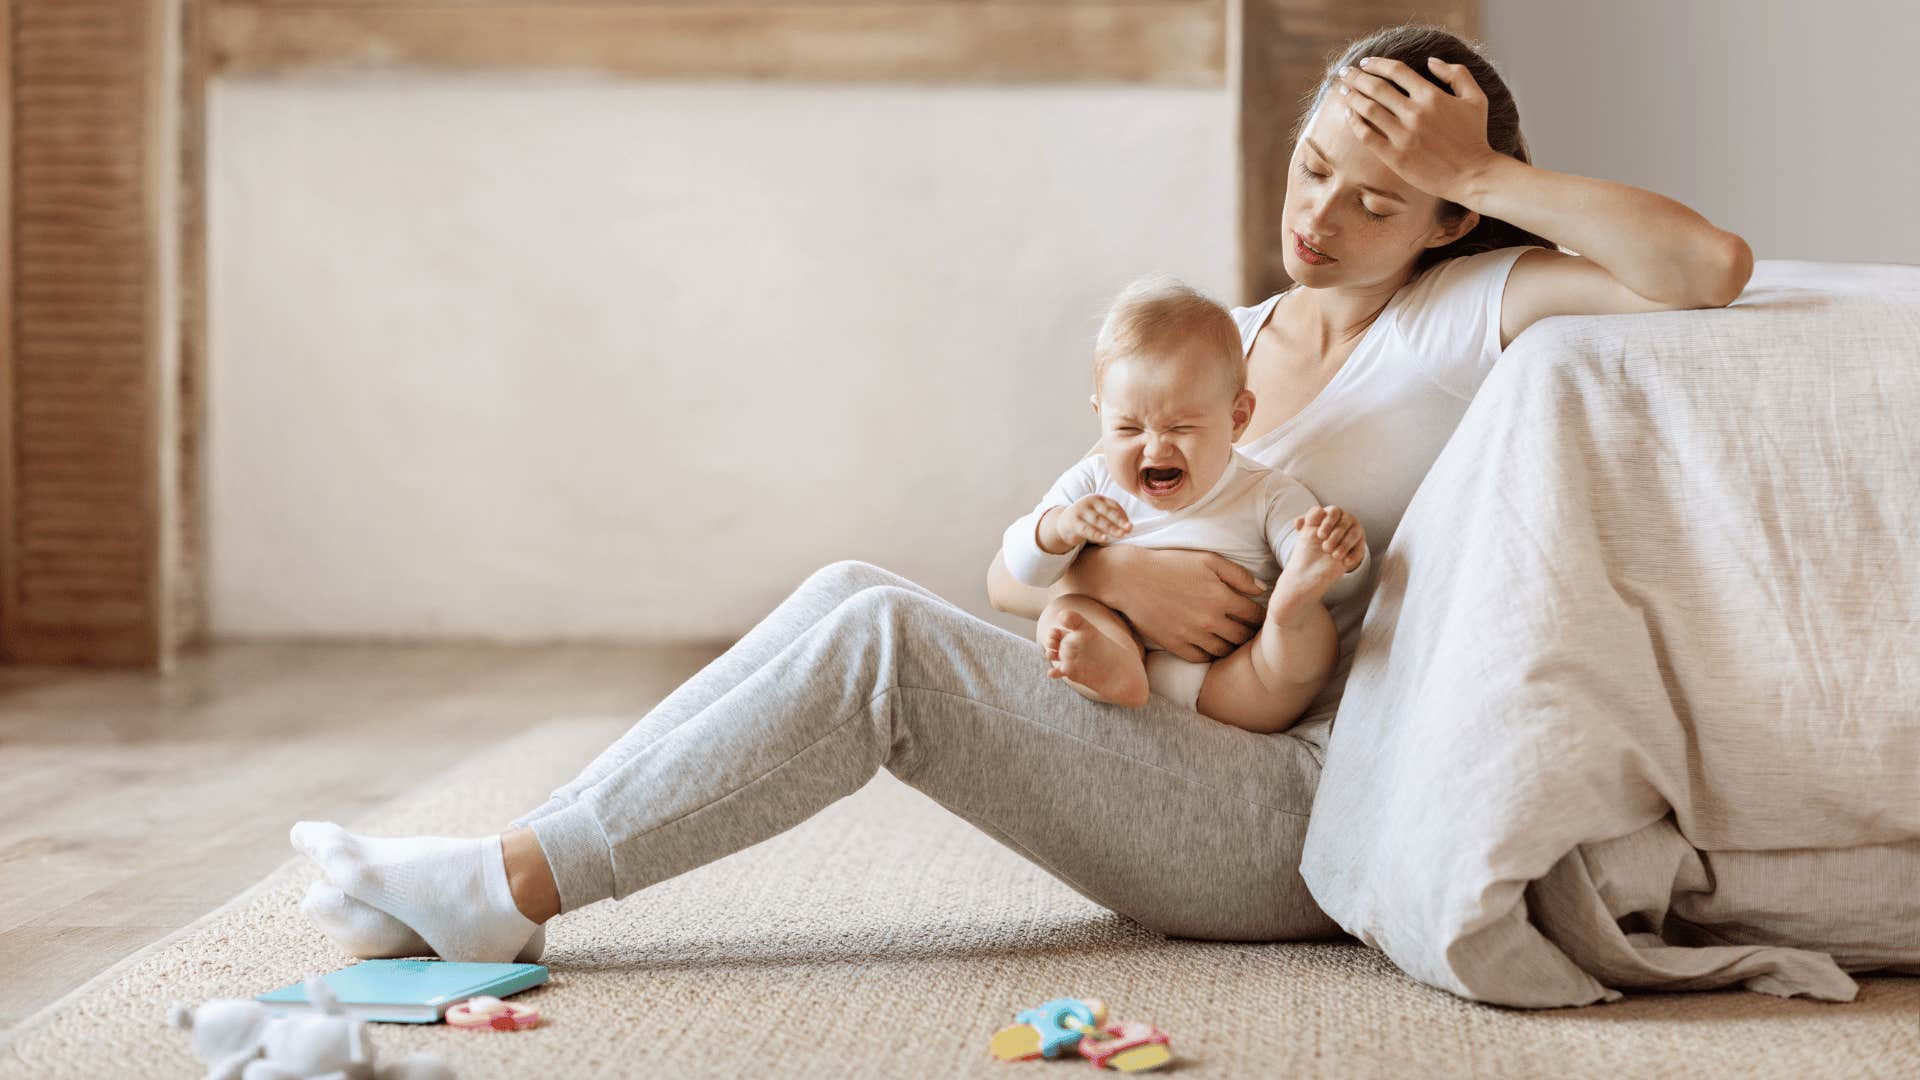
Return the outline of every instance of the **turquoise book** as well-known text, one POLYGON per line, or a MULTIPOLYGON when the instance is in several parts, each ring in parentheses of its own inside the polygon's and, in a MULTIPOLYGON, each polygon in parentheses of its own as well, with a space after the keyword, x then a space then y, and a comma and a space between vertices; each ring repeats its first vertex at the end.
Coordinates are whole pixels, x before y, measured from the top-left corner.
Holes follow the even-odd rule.
MULTIPOLYGON (((476 963, 410 959, 382 959, 365 961, 322 976, 347 1015, 372 1022, 431 1023, 442 1021, 447 1008, 477 996, 503 997, 547 982, 548 970, 544 965, 524 963, 476 963)), ((256 996, 256 1000, 273 1008, 276 1013, 288 1015, 312 1010, 302 981, 256 996)))

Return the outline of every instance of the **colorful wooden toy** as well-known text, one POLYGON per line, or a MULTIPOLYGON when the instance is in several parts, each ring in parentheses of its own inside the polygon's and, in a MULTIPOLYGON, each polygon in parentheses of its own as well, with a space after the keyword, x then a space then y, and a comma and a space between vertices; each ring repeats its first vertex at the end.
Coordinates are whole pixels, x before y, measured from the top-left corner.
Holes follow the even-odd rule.
POLYGON ((1028 1059, 1036 1057, 1054 1058, 1071 1049, 1081 1040, 1084 1031, 1097 1029, 1106 1023, 1107 1011, 1105 1004, 1097 999, 1058 998, 1018 1013, 1014 1024, 1001 1028, 993 1037, 989 1050, 996 1058, 1007 1061, 1028 1059))
POLYGON ((1098 1033, 1088 1032, 1077 1044, 1078 1051, 1096 1068, 1112 1068, 1129 1073, 1156 1069, 1172 1059, 1168 1035, 1147 1022, 1128 1020, 1102 1025, 1098 1033))

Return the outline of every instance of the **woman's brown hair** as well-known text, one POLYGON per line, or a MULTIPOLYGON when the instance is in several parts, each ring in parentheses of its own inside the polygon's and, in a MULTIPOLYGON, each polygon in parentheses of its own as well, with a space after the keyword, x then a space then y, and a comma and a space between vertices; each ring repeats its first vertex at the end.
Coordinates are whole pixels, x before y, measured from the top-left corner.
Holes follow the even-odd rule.
MULTIPOLYGON (((1517 104, 1502 78, 1476 45, 1466 42, 1444 27, 1417 22, 1384 28, 1347 46, 1328 63, 1317 86, 1309 95, 1291 133, 1290 144, 1297 144, 1305 125, 1337 81, 1335 74, 1341 67, 1354 66, 1360 58, 1377 57, 1398 60, 1449 94, 1454 90, 1426 63, 1429 56, 1466 68, 1485 95, 1488 104, 1487 139, 1492 150, 1530 164, 1531 160, 1520 126, 1517 104)), ((1504 221, 1483 215, 1474 229, 1450 244, 1423 251, 1414 264, 1414 276, 1445 259, 1513 246, 1537 246, 1557 250, 1557 243, 1504 221)), ((1454 224, 1468 212, 1467 207, 1441 198, 1435 215, 1442 225, 1454 224)))

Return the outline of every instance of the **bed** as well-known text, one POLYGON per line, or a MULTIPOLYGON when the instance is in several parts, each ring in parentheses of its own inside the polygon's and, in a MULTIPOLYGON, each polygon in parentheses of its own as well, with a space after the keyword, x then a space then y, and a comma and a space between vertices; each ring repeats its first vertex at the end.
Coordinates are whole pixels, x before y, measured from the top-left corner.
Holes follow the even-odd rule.
POLYGON ((1773 994, 1850 1001, 1858 970, 1920 971, 1920 266, 1761 260, 1743 297, 1726 309, 1541 320, 1510 343, 1420 488, 1385 553, 1330 742, 1305 846, 1301 873, 1325 912, 1414 978, 1474 1000, 1536 1009, 1617 1000, 1624 990, 1744 987, 1773 994))

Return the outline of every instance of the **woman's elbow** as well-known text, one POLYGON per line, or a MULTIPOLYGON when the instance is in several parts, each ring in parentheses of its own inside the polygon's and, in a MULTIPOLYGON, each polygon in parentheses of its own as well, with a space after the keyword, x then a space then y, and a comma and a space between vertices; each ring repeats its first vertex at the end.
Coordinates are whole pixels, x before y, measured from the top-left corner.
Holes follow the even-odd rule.
POLYGON ((1005 569, 1001 556, 997 552, 988 569, 986 577, 986 590, 989 603, 994 610, 1010 614, 1008 606, 1009 599, 1006 585, 1010 580, 1010 576, 1005 569))
POLYGON ((994 584, 990 579, 987 590, 989 605, 996 611, 1009 614, 1013 614, 1004 595, 996 589, 994 584))

